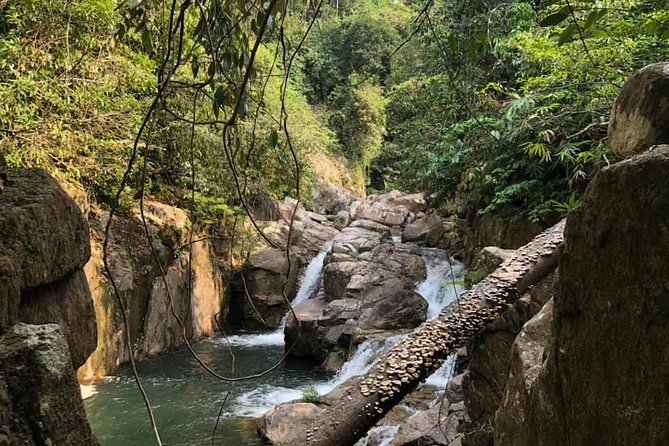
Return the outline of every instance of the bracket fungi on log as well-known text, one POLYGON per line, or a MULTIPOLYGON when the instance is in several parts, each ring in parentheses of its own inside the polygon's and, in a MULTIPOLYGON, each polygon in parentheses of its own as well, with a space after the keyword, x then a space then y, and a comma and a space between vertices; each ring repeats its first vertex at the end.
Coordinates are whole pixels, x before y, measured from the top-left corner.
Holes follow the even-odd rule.
MULTIPOLYGON (((352 445, 408 393, 414 389, 428 376, 441 366, 447 357, 469 341, 521 296, 523 292, 542 279, 557 266, 557 252, 563 241, 564 221, 561 221, 518 250, 516 255, 503 263, 496 271, 462 295, 459 300, 449 305, 434 319, 424 323, 395 346, 364 376, 353 378, 323 398, 327 403, 318 419, 305 423, 302 429, 298 422, 291 438, 274 444, 341 445, 352 445)), ((285 419, 281 422, 292 423, 285 419)))

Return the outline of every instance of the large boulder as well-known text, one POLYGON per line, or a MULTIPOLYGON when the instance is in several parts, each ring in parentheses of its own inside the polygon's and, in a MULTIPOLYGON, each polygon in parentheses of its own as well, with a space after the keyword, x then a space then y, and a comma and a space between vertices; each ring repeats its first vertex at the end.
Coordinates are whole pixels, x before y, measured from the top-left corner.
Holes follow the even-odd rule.
MULTIPOLYGON (((404 225, 411 213, 409 209, 403 204, 396 204, 395 201, 404 195, 397 191, 393 191, 386 194, 380 195, 371 195, 353 209, 353 216, 357 219, 362 219, 371 220, 390 227, 398 227, 404 225)), ((411 201, 410 199, 407 204, 411 201)))
POLYGON ((410 212, 415 214, 421 212, 425 211, 426 205, 423 193, 416 193, 412 194, 401 195, 391 201, 394 206, 402 206, 408 209, 410 212))
POLYGON ((38 326, 19 323, 0 338, 0 444, 33 446, 50 445, 93 446, 98 444, 94 438, 89 427, 70 358, 67 344, 57 325, 44 325, 38 326))
POLYGON ((330 184, 319 184, 312 189, 311 194, 311 207, 314 212, 333 215, 348 209, 355 198, 353 195, 341 188, 330 184))
POLYGON ((628 157, 645 150, 653 145, 669 143, 669 85, 669 62, 662 62, 647 66, 632 75, 622 88, 614 103, 609 122, 608 139, 614 153, 622 157, 628 157))
POLYGON ((90 255, 90 248, 88 226, 78 206, 63 189, 57 181, 41 169, 20 169, 2 168, 0 172, 3 184, 0 195, 0 333, 19 320, 34 323, 59 323, 69 343, 72 362, 76 368, 83 363, 96 346, 96 326, 90 292, 82 270, 90 255))
POLYGON ((442 218, 435 212, 428 212, 427 214, 411 223, 406 226, 401 235, 404 242, 424 242, 429 246, 435 246, 440 242, 444 235, 444 223, 442 218))
POLYGON ((317 405, 305 402, 293 402, 280 405, 266 413, 261 420, 258 430, 262 438, 269 444, 295 444, 296 434, 300 432, 312 421, 318 418, 323 409, 317 405))
POLYGON ((5 177, 4 186, 0 194, 0 253, 11 258, 21 278, 21 289, 33 288, 57 281, 82 268, 86 263, 90 255, 88 226, 77 205, 60 186, 58 182, 41 169, 18 169, 4 168, 0 171, 5 177))
POLYGON ((596 444, 669 444, 669 368, 667 364, 667 339, 669 335, 669 300, 667 288, 669 239, 666 220, 669 213, 669 194, 666 187, 666 173, 669 169, 669 145, 657 147, 605 169, 596 175, 589 186, 580 207, 569 215, 565 231, 565 245, 560 260, 560 271, 554 303, 553 340, 545 353, 546 359, 528 394, 528 400, 520 410, 531 411, 534 429, 517 433, 501 430, 496 436, 513 440, 499 444, 529 445, 596 444))
POLYGON ((278 327, 290 301, 295 297, 298 287, 299 272, 303 265, 305 254, 297 255, 298 249, 293 247, 290 262, 286 259, 286 253, 283 249, 267 248, 250 253, 243 270, 239 273, 231 291, 234 297, 231 302, 230 317, 233 324, 239 327, 257 329, 278 327))

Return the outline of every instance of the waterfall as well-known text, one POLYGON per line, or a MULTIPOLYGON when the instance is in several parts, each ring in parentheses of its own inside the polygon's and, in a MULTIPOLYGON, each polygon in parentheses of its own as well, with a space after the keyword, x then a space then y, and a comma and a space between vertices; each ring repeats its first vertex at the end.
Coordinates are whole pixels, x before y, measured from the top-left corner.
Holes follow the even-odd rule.
MULTIPOLYGON (((427 319, 435 318, 443 308, 454 301, 464 290, 464 265, 451 257, 443 250, 432 248, 423 248, 423 254, 427 271, 426 279, 417 286, 416 291, 423 296, 428 303, 427 319)), ((455 356, 451 355, 437 371, 427 378, 426 383, 441 389, 445 388, 452 374, 455 363, 455 356)))
MULTIPOLYGON (((332 246, 332 241, 328 241, 323 246, 317 256, 312 259, 303 273, 300 282, 300 286, 296 296, 291 303, 291 307, 313 297, 318 291, 325 257, 332 246)), ((233 335, 217 339, 217 341, 225 345, 230 345, 240 347, 269 346, 273 345, 278 346, 284 346, 284 328, 291 310, 289 308, 281 320, 279 326, 275 331, 268 333, 241 335, 233 335)))
POLYGON ((448 253, 442 250, 434 248, 423 248, 423 255, 427 271, 426 279, 417 286, 416 291, 427 301, 428 305, 427 315, 428 319, 435 317, 443 308, 455 300, 464 290, 464 265, 451 257, 448 253))
MULTIPOLYGON (((398 335, 382 340, 367 340, 360 344, 355 352, 342 367, 337 374, 327 381, 317 381, 305 382, 297 388, 293 388, 266 383, 235 398, 234 416, 257 416, 282 403, 302 398, 303 391, 311 386, 320 394, 326 394, 352 377, 364 374, 374 365, 379 357, 407 335, 398 335)), ((450 257, 445 251, 431 248, 424 248, 423 253, 426 262, 427 278, 417 286, 417 292, 423 296, 428 303, 428 317, 435 317, 442 308, 452 302, 463 291, 462 281, 464 273, 463 265, 450 257)), ((324 259, 331 246, 329 241, 307 267, 302 278, 300 288, 292 304, 295 305, 312 297, 318 290, 324 259)), ((283 330, 288 314, 285 315, 279 330, 268 334, 233 336, 227 337, 233 345, 251 347, 270 345, 284 345, 283 330)), ((454 361, 450 357, 443 367, 428 378, 428 383, 444 389, 450 375, 454 361)), ((381 440, 372 443, 378 445, 388 444, 384 439, 390 441, 396 431, 396 427, 388 426, 379 431, 381 440)))
POLYGON ((324 382, 312 381, 305 384, 296 389, 266 384, 243 394, 235 399, 235 416, 258 416, 276 406, 289 401, 302 398, 303 391, 313 386, 320 395, 326 394, 350 378, 364 374, 374 365, 381 355, 387 351, 406 335, 397 335, 381 341, 375 340, 367 340, 360 344, 354 355, 348 360, 336 375, 329 380, 324 382))

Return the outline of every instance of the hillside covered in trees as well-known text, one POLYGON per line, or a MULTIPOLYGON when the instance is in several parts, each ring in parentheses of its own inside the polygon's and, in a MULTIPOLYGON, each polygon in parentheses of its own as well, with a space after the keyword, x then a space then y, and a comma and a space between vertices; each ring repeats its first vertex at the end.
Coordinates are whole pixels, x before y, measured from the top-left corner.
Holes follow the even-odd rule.
POLYGON ((436 207, 449 203, 474 212, 523 212, 533 221, 548 224, 575 205, 589 179, 601 166, 614 161, 605 139, 609 108, 624 79, 637 68, 667 58, 667 5, 664 1, 549 2, 308 2, 275 5, 257 49, 247 85, 242 85, 263 14, 263 4, 176 3, 174 12, 160 2, 142 1, 4 1, 0 7, 0 103, 0 143, 8 166, 43 166, 57 176, 84 187, 99 204, 111 206, 140 129, 135 163, 119 199, 127 207, 143 181, 146 194, 176 202, 194 190, 198 208, 204 213, 237 212, 245 198, 261 193, 277 197, 296 196, 298 178, 303 199, 308 200, 310 187, 320 181, 333 182, 359 193, 398 187, 426 192, 436 207), (144 127, 143 120, 157 96, 161 92, 144 127), (138 170, 146 160, 145 176, 138 170))
POLYGON ((669 439, 666 360, 667 197, 664 176, 669 158, 669 2, 665 0, 254 0, 0 0, 0 444, 133 445, 162 444, 300 445, 305 444, 374 446, 572 444, 662 444, 669 439))

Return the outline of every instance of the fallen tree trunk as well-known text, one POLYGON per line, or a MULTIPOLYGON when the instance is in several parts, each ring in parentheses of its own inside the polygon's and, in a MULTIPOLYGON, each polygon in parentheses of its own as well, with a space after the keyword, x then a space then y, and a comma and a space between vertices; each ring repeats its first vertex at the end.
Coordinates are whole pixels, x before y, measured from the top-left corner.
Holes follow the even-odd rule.
POLYGON ((481 282, 461 295, 460 300, 446 307, 437 318, 426 322, 391 349, 366 375, 352 379, 323 397, 323 403, 306 424, 294 423, 288 417, 277 421, 291 425, 289 438, 269 439, 279 445, 297 444, 331 446, 352 445, 391 409, 443 364, 446 358, 473 339, 485 326, 499 316, 529 288, 557 267, 557 252, 563 241, 564 220, 537 237, 531 242, 518 250, 517 254, 503 263, 500 267, 481 282))

